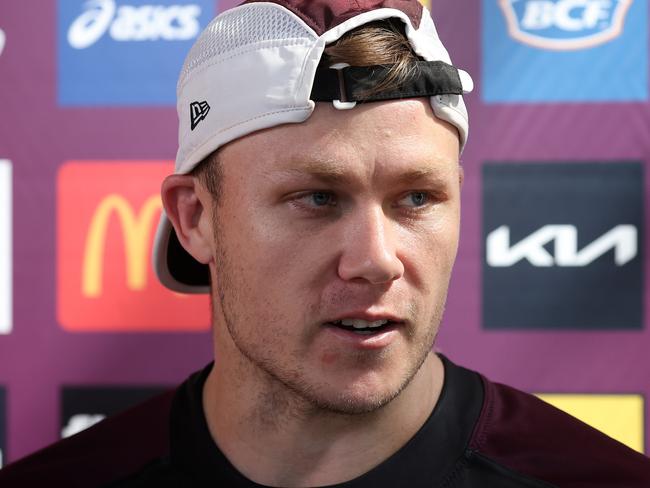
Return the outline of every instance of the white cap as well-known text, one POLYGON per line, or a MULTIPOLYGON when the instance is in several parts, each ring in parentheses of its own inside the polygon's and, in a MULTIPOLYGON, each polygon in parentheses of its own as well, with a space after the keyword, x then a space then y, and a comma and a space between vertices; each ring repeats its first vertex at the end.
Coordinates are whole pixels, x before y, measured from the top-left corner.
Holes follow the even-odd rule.
MULTIPOLYGON (((303 122, 312 114, 316 103, 310 98, 318 66, 326 45, 336 41, 349 31, 367 23, 389 18, 402 20, 407 37, 415 53, 426 61, 437 61, 451 66, 451 60, 437 33, 429 12, 416 0, 361 0, 353 3, 341 0, 306 2, 298 0, 279 0, 264 2, 252 0, 216 16, 201 34, 187 56, 177 84, 177 109, 179 117, 179 147, 175 164, 175 174, 186 174, 215 150, 231 141, 256 131, 282 124, 303 122)), ((157 275, 163 285, 175 291, 187 293, 209 293, 209 272, 207 266, 197 262, 182 248, 167 217, 163 211, 154 244, 153 263, 157 275)), ((467 112, 461 93, 472 92, 472 79, 466 72, 453 69, 456 74, 457 93, 446 92, 429 96, 435 116, 452 124, 459 130, 461 151, 467 140, 469 127, 467 112)), ((351 108, 352 104, 339 104, 338 108, 351 108)))

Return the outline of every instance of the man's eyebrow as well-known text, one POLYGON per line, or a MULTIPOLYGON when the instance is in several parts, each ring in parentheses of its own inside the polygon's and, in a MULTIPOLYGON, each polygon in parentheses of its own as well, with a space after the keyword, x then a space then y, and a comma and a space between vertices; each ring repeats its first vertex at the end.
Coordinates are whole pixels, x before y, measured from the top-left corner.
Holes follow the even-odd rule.
MULTIPOLYGON (((347 169, 346 165, 336 160, 302 160, 298 166, 283 169, 278 173, 288 176, 307 176, 328 183, 344 183, 349 182, 355 178, 347 169)), ((401 173, 395 174, 392 177, 395 183, 407 184, 416 182, 420 180, 427 180, 435 182, 444 182, 444 174, 438 165, 440 161, 436 161, 431 165, 423 166, 409 169, 401 173)))
POLYGON ((396 176, 396 181, 402 183, 412 183, 421 180, 443 181, 443 178, 441 174, 440 169, 435 167, 426 167, 414 169, 405 172, 396 176))
POLYGON ((279 172, 289 176, 307 176, 329 183, 344 183, 351 179, 349 174, 346 170, 345 165, 335 160, 304 160, 297 166, 284 169, 279 172))

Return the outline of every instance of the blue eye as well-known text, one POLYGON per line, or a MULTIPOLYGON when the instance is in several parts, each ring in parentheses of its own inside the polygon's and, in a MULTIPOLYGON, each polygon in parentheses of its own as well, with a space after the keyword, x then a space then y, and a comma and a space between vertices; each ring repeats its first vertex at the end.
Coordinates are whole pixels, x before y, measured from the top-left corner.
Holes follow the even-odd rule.
POLYGON ((398 203, 401 205, 408 207, 415 207, 413 208, 421 207, 429 203, 430 199, 430 195, 426 192, 416 191, 417 192, 412 192, 400 199, 398 203))
POLYGON ((290 201, 291 206, 305 212, 309 213, 314 216, 323 216, 332 215, 337 211, 338 203, 337 195, 335 193, 328 191, 306 191, 300 194, 295 195, 290 201))
POLYGON ((314 192, 309 195, 312 201, 315 206, 322 206, 331 205, 333 202, 333 198, 332 194, 325 192, 314 192))
POLYGON ((417 206, 425 205, 428 201, 428 196, 426 193, 422 192, 416 192, 411 194, 411 198, 413 203, 417 206))

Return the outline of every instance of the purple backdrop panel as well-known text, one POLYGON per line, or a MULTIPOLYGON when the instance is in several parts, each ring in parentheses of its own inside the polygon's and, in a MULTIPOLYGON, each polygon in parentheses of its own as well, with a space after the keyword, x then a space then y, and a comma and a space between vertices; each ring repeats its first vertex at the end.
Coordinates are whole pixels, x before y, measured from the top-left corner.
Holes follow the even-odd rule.
MULTIPOLYGON (((493 98, 485 90, 484 72, 500 83, 506 78, 516 84, 516 95, 550 92, 548 82, 526 75, 514 79, 502 76, 516 68, 526 72, 568 54, 544 47, 519 46, 506 30, 507 22, 496 0, 475 9, 455 0, 431 0, 434 19, 455 63, 473 75, 477 89, 466 98, 472 122, 470 140, 461 160, 465 169, 461 242, 438 347, 456 361, 528 391, 554 393, 639 393, 648 399, 649 338, 647 306, 650 302, 648 245, 650 174, 650 108, 647 98, 647 49, 640 51, 633 97, 623 102, 598 88, 599 100, 565 99, 523 102, 509 98, 501 85, 493 98), (597 283, 605 278, 619 281, 626 293, 601 286, 556 294, 552 299, 542 291, 548 283, 597 283), (508 267, 488 260, 488 239, 503 226, 509 231, 495 234, 497 256, 523 257, 508 267), (535 296, 553 305, 545 317, 526 317, 527 307, 540 306, 535 296), (529 185, 527 194, 502 195, 509 181, 529 185), (500 289, 508 292, 536 290, 501 302, 490 291, 500 289), (500 48, 525 53, 518 57, 487 55, 498 40, 500 48), (508 214, 508 202, 525 202, 508 214)), ((121 164, 173 161, 177 140, 173 90, 183 53, 211 15, 237 2, 194 0, 104 0, 98 10, 90 11, 83 1, 6 0, 0 3, 0 191, 10 187, 12 213, 0 213, 0 261, 11 258, 13 270, 0 269, 0 334, 0 383, 5 389, 7 435, 0 427, 0 448, 6 463, 60 438, 63 387, 114 389, 175 384, 211 359, 211 338, 206 328, 208 308, 206 300, 174 328, 146 327, 124 320, 121 326, 94 327, 96 316, 61 320, 61 253, 76 259, 85 241, 74 242, 74 231, 87 229, 100 192, 65 200, 68 209, 78 205, 78 227, 70 210, 60 215, 62 174, 74 192, 93 186, 84 171, 107 170, 115 178, 121 164), (166 34, 157 24, 146 41, 138 41, 120 6, 139 8, 183 6, 183 31, 166 34), (82 30, 83 25, 97 27, 93 33, 82 30)), ((647 47, 648 8, 639 10, 632 24, 622 23, 621 42, 641 38, 647 47)), ((135 220, 151 193, 128 197, 131 174, 122 172, 124 201, 132 201, 135 220)), ((119 220, 110 216, 106 229, 107 249, 122 247, 119 220)), ((103 268, 127 274, 125 251, 119 251, 103 268)), ((617 65, 620 44, 601 44, 607 62, 617 65)), ((545 37, 566 35, 558 28, 544 27, 545 37)))

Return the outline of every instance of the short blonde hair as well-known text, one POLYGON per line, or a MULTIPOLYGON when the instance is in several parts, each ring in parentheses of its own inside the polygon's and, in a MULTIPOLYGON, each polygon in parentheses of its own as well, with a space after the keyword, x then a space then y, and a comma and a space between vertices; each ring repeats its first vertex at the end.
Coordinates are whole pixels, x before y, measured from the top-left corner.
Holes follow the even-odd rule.
POLYGON ((360 93, 361 97, 366 97, 387 89, 393 89, 408 80, 417 75, 418 67, 416 63, 419 59, 412 49, 404 30, 404 25, 400 20, 387 19, 366 24, 347 33, 334 43, 326 47, 320 64, 328 66, 337 63, 346 63, 352 66, 370 66, 379 65, 390 68, 382 81, 364 92, 360 93))

